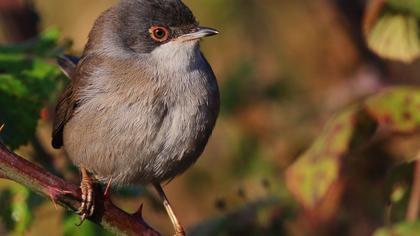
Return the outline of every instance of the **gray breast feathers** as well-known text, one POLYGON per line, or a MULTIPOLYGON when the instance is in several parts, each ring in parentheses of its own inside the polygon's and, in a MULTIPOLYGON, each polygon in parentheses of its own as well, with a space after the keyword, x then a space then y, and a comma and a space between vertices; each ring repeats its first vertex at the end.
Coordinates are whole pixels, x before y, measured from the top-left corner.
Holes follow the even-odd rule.
POLYGON ((159 52, 147 60, 139 60, 135 63, 122 60, 102 60, 109 65, 90 74, 85 85, 80 92, 80 103, 73 116, 64 128, 64 146, 66 151, 75 164, 86 168, 95 173, 100 180, 106 181, 112 177, 115 184, 126 184, 159 182, 172 178, 186 170, 189 166, 195 162, 204 149, 213 129, 219 110, 219 94, 216 80, 207 62, 195 46, 191 45, 193 50, 187 53, 178 52, 177 59, 182 61, 167 64, 159 58, 159 52), (121 67, 125 73, 121 74, 121 67))

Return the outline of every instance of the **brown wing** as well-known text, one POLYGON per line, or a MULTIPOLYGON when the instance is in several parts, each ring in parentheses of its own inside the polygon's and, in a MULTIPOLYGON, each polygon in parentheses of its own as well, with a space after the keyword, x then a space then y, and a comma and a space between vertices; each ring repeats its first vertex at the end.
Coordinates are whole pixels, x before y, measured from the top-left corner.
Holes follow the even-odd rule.
POLYGON ((65 75, 71 80, 76 70, 76 69, 78 62, 79 64, 80 58, 73 56, 69 55, 65 55, 57 58, 57 62, 60 67, 60 68, 65 75))
POLYGON ((52 142, 52 146, 57 149, 63 146, 63 132, 65 124, 70 120, 77 105, 77 100, 75 92, 75 86, 77 83, 76 73, 76 69, 78 61, 73 58, 68 56, 58 58, 58 63, 63 72, 70 80, 70 82, 61 95, 56 106, 54 121, 53 125, 52 142))
POLYGON ((64 128, 68 121, 72 118, 75 111, 78 105, 79 100, 78 96, 78 92, 83 85, 84 85, 85 79, 90 74, 90 70, 96 67, 101 61, 100 57, 93 55, 88 54, 81 58, 80 61, 75 59, 74 57, 68 57, 67 61, 63 65, 59 62, 63 70, 71 79, 70 83, 63 92, 58 101, 56 108, 56 112, 54 120, 52 138, 52 146, 57 149, 63 147, 63 134, 64 128))
POLYGON ((65 73, 65 74, 69 76, 71 80, 69 84, 65 89, 62 94, 59 98, 56 108, 56 113, 54 118, 52 138, 52 146, 57 149, 63 147, 63 134, 64 128, 67 123, 72 117, 78 105, 79 100, 77 91, 81 88, 85 80, 84 78, 88 76, 89 72, 88 68, 92 68, 88 65, 94 64, 97 61, 94 56, 85 56, 78 61, 73 58, 75 57, 68 57, 63 59, 65 60, 59 63, 65 73))
POLYGON ((60 97, 58 103, 56 107, 56 112, 54 120, 53 128, 52 141, 52 146, 57 149, 63 147, 63 132, 65 124, 70 120, 77 105, 77 101, 74 90, 71 83, 64 91, 60 97))

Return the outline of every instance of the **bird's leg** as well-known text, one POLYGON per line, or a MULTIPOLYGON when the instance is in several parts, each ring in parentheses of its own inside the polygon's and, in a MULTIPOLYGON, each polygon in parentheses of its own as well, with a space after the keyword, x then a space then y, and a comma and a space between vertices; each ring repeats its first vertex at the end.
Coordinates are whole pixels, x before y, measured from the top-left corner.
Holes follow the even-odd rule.
POLYGON ((82 203, 77 213, 81 215, 81 220, 79 224, 76 226, 78 226, 82 225, 86 218, 92 216, 94 212, 95 207, 94 203, 94 199, 93 182, 86 169, 85 168, 81 168, 82 179, 81 182, 80 187, 82 194, 82 203))
POLYGON ((169 216, 175 230, 175 236, 185 236, 185 232, 182 226, 179 222, 168 200, 160 184, 154 184, 155 189, 156 189, 163 201, 164 206, 169 216))

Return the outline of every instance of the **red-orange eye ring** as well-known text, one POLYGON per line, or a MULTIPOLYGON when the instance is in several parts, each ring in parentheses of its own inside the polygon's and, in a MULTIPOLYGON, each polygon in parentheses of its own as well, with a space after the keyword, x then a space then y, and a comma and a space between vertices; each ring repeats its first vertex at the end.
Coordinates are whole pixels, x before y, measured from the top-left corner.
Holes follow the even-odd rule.
POLYGON ((151 36, 152 39, 156 41, 162 43, 160 42, 164 42, 169 39, 170 34, 169 30, 166 28, 162 26, 152 26, 149 30, 149 32, 151 36))

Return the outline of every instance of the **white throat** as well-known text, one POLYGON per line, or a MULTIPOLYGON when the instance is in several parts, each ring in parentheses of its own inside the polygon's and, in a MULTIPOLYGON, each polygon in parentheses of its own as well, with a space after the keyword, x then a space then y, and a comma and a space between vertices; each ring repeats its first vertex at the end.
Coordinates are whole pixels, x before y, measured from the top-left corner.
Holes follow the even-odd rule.
POLYGON ((165 69, 170 72, 174 72, 183 71, 191 69, 195 67, 196 63, 201 64, 203 61, 200 51, 199 45, 199 41, 189 41, 185 42, 177 41, 172 41, 158 47, 151 52, 151 57, 160 69, 165 69))

